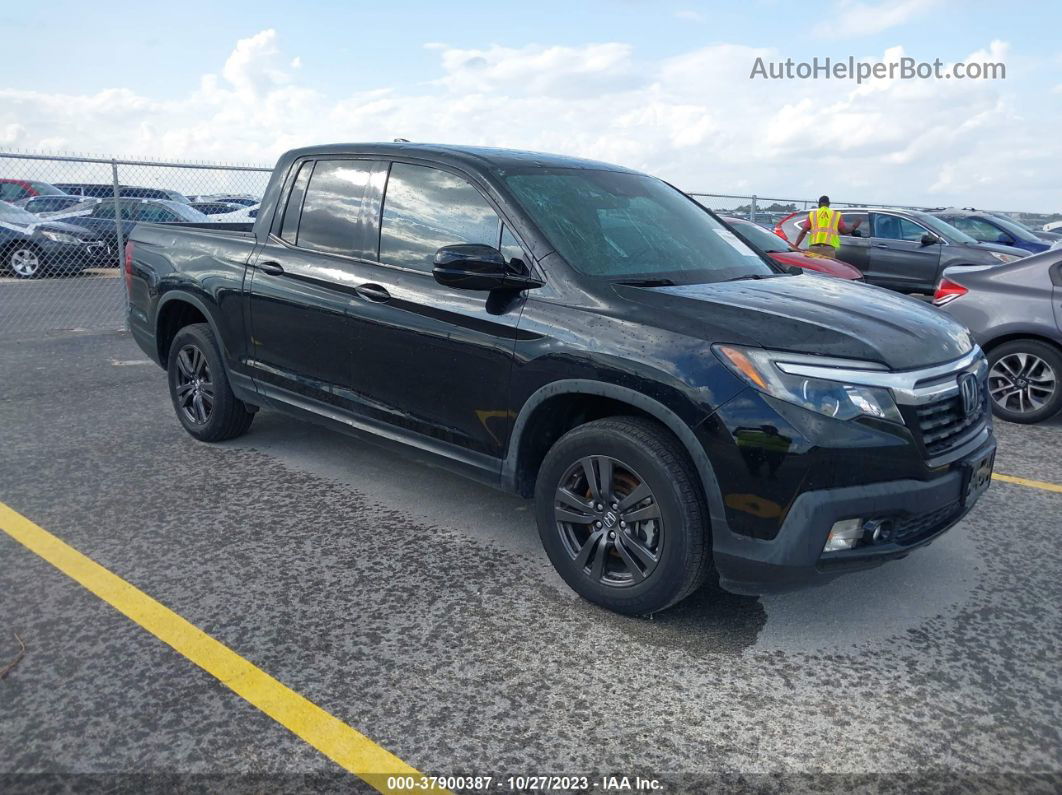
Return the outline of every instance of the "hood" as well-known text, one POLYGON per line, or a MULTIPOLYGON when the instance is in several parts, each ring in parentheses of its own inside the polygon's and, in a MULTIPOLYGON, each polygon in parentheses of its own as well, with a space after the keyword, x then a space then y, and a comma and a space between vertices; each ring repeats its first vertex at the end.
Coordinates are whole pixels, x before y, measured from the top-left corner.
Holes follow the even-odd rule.
POLYGON ((83 227, 59 221, 50 221, 46 220, 37 225, 37 230, 46 229, 73 235, 83 239, 91 239, 95 237, 93 233, 83 227))
POLYGON ((876 361, 898 370, 916 368, 951 361, 969 352, 973 344, 965 327, 927 303, 886 290, 851 281, 800 276, 779 276, 765 279, 723 283, 653 287, 613 286, 619 295, 636 305, 638 316, 677 333, 700 337, 708 343, 727 342, 810 354, 876 361))
POLYGON ((979 242, 975 244, 960 244, 967 247, 984 250, 995 251, 1020 257, 1025 257, 1029 255, 1028 251, 1024 249, 996 243, 986 242, 979 242))
POLYGON ((1033 233, 1036 237, 1050 246, 1059 241, 1062 241, 1062 234, 1054 232, 1038 231, 1033 231, 1033 233))

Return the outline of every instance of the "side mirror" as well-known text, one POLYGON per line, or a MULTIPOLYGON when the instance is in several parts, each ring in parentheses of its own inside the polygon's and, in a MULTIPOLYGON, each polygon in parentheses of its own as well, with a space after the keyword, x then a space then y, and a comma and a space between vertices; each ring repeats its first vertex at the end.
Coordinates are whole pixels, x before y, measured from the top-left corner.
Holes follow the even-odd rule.
POLYGON ((489 291, 498 289, 521 290, 541 287, 544 283, 528 275, 514 272, 506 263, 504 256, 497 248, 483 244, 456 244, 439 248, 434 259, 433 276, 439 284, 457 289, 481 291, 489 291))
POLYGON ((998 237, 996 242, 1002 244, 1006 245, 1010 245, 1015 242, 1014 238, 1010 235, 1006 233, 1001 233, 998 237))
POLYGON ((922 236, 921 241, 921 246, 928 246, 940 243, 941 242, 940 238, 933 234, 927 232, 922 236))

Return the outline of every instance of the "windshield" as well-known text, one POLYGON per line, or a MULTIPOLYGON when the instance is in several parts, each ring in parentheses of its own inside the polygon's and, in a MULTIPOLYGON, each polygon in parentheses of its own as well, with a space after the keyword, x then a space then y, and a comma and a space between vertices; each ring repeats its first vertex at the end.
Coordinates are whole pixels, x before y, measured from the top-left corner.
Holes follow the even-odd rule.
POLYGON ((737 234, 754 246, 765 252, 786 252, 790 250, 790 246, 777 235, 755 223, 738 219, 727 219, 737 234))
POLYGON ((39 224, 41 219, 25 210, 5 202, 0 201, 0 221, 22 225, 39 224))
POLYGON ((912 217, 951 243, 972 244, 977 245, 978 241, 973 237, 940 219, 934 216, 923 213, 911 213, 912 217))
POLYGON ((992 218, 997 224, 1007 230, 1015 239, 1027 242, 1038 243, 1042 242, 1029 229, 1005 216, 999 215, 993 215, 992 218))
POLYGON ((539 169, 511 172, 504 179, 518 200, 553 245, 574 269, 585 275, 613 280, 665 280, 677 283, 713 282, 744 277, 761 277, 778 273, 754 250, 692 200, 656 178, 634 174, 588 169, 539 169))

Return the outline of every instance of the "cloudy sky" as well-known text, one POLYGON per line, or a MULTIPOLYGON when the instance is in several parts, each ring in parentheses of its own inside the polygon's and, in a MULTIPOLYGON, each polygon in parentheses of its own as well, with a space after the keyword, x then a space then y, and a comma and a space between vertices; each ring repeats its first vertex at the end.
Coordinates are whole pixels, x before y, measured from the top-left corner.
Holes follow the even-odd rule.
POLYGON ((1062 210, 1062 3, 1022 2, 1020 15, 985 0, 866 0, 703 2, 620 0, 588 2, 270 2, 89 4, 54 0, 40 4, 10 3, 0 10, 0 24, 20 56, 7 59, 0 89, 0 150, 74 151, 126 156, 263 163, 290 147, 332 141, 406 139, 528 148, 593 157, 651 171, 691 191, 802 197, 828 192, 837 200, 986 206, 1012 210, 1062 210), (755 61, 804 60, 815 57, 889 62, 905 56, 921 61, 1005 63, 1005 80, 775 80, 749 79, 755 61))

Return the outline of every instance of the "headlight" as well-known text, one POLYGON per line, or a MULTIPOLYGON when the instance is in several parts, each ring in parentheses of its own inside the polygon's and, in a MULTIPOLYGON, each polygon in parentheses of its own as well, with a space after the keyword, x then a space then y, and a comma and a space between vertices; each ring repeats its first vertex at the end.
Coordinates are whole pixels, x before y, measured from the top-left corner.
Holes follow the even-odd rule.
POLYGON ((41 231, 41 234, 45 237, 56 242, 71 244, 79 244, 83 241, 76 236, 71 234, 46 229, 41 231))
POLYGON ((833 418, 846 420, 861 416, 868 416, 900 423, 904 422, 889 390, 885 388, 859 385, 786 373, 777 366, 777 361, 786 359, 786 355, 762 349, 718 344, 713 348, 730 370, 751 386, 764 393, 833 418))
POLYGON ((1000 252, 991 251, 990 254, 1002 263, 1009 263, 1021 259, 1018 256, 1000 252))

